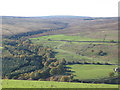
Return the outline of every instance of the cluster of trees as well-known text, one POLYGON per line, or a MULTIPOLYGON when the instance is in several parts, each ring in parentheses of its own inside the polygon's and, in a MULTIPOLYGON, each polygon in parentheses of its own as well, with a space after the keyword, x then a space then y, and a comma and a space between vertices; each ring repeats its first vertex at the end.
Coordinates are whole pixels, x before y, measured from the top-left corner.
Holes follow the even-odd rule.
POLYGON ((101 50, 98 52, 99 57, 100 56, 104 56, 108 54, 107 53, 101 50))
POLYGON ((54 56, 54 52, 51 48, 47 47, 44 47, 39 45, 35 45, 29 40, 10 40, 7 39, 3 40, 3 48, 2 65, 3 71, 2 78, 12 79, 29 80, 47 80, 70 81, 72 77, 71 76, 71 75, 66 74, 66 70, 67 71, 65 67, 66 61, 65 59, 59 60, 57 60, 54 56), (58 79, 55 78, 57 77, 58 79))
POLYGON ((74 61, 66 62, 66 65, 79 64, 89 64, 102 65, 113 65, 111 63, 105 62, 106 63, 100 62, 93 62, 87 61, 83 61, 79 60, 81 61, 74 61))

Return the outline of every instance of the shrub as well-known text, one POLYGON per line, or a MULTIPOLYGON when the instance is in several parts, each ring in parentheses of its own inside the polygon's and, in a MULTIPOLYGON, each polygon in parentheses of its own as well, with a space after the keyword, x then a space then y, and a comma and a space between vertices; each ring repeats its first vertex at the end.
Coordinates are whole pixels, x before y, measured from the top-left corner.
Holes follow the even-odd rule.
POLYGON ((110 72, 109 75, 109 77, 114 77, 115 73, 114 72, 110 72))
POLYGON ((67 82, 71 81, 71 77, 69 76, 62 76, 60 79, 61 82, 67 82))
POLYGON ((56 75, 58 71, 57 68, 53 67, 50 71, 50 75, 56 75))

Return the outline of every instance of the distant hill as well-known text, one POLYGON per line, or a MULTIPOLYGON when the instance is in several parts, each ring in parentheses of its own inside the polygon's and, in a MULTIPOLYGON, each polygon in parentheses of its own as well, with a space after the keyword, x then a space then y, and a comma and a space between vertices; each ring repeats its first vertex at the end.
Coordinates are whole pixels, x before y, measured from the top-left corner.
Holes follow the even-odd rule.
POLYGON ((52 30, 56 30, 57 31, 51 32, 48 34, 57 34, 57 33, 61 34, 65 33, 68 34, 72 34, 73 32, 76 33, 80 33, 84 31, 85 29, 85 31, 90 30, 88 31, 94 30, 98 32, 98 30, 117 30, 117 21, 118 21, 116 17, 97 17, 81 16, 77 16, 61 15, 56 15, 52 16, 42 16, 30 17, 26 17, 10 16, 2 16, 2 27, 1 27, 3 32, 3 36, 6 35, 13 35, 21 33, 30 32, 38 31, 42 30, 46 30, 50 29, 52 31, 52 30), (62 27, 66 25, 66 24, 68 25, 67 27, 63 29, 62 27), (61 30, 57 30, 60 29, 61 28, 61 30), (64 29, 64 32, 63 31, 64 29))
POLYGON ((89 18, 89 16, 78 16, 66 15, 53 15, 49 16, 28 16, 30 17, 26 16, 2 16, 2 18, 89 18))

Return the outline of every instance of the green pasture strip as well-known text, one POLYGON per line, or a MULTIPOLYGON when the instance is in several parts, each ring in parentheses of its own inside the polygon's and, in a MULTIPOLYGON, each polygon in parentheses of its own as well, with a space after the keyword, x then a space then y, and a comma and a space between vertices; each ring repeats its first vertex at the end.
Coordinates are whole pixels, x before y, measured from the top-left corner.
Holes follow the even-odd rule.
POLYGON ((34 38, 30 38, 33 39, 39 39, 44 40, 42 39, 47 40, 49 39, 54 40, 65 40, 78 41, 99 41, 100 40, 101 42, 101 39, 90 38, 78 36, 73 36, 60 34, 59 35, 55 35, 45 36, 34 38))
POLYGON ((84 60, 82 61, 87 60, 91 62, 93 58, 89 58, 91 57, 77 55, 73 52, 66 51, 66 50, 59 49, 54 51, 58 52, 60 53, 57 53, 55 57, 59 59, 65 58, 67 61, 75 61, 84 60))
POLYGON ((0 46, 0 49, 2 49, 4 48, 0 46))
POLYGON ((109 73, 112 72, 114 72, 113 69, 118 66, 114 65, 85 65, 75 64, 73 65, 67 65, 67 67, 71 67, 71 69, 69 70, 73 71, 74 76, 75 74, 75 79, 84 80, 97 79, 109 77, 109 73))
POLYGON ((81 83, 77 83, 65 82, 61 82, 47 81, 37 81, 23 80, 2 80, 2 88, 118 88, 118 85, 106 84, 95 84, 81 83))

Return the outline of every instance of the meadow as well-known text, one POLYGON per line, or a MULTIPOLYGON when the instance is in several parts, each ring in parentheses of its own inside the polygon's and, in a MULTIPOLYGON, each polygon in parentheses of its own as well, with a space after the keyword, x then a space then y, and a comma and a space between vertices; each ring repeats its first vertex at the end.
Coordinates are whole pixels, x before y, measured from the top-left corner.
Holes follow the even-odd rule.
POLYGON ((59 34, 61 35, 55 35, 43 36, 35 38, 30 38, 31 41, 35 44, 46 46, 53 48, 56 53, 56 55, 55 55, 57 59, 60 59, 65 58, 68 62, 77 61, 75 62, 80 62, 84 63, 85 62, 94 63, 101 62, 99 63, 104 63, 108 62, 106 63, 117 64, 118 62, 118 51, 117 49, 118 45, 119 44, 115 43, 110 42, 112 43, 98 42, 88 42, 91 41, 102 41, 102 39, 88 38, 84 36, 85 37, 70 35, 59 34), (102 51, 106 54, 104 55, 99 55, 99 52, 102 51), (68 40, 72 42, 62 41, 60 40, 68 40), (75 41, 82 41, 80 42, 73 42, 75 41), (81 42, 83 41, 89 41, 87 42, 81 42))
POLYGON ((67 67, 69 67, 72 72, 72 73, 74 76, 75 74, 74 79, 85 80, 96 79, 100 79, 109 77, 109 73, 114 71, 112 70, 116 67, 118 66, 112 65, 85 65, 75 64, 73 65, 67 65, 67 67))
POLYGON ((102 39, 89 38, 85 37, 86 36, 80 37, 82 36, 78 36, 72 35, 74 36, 70 35, 58 34, 60 35, 51 35, 45 36, 34 38, 32 39, 37 39, 46 40, 50 39, 51 40, 64 40, 77 41, 97 41, 102 39))
POLYGON ((118 88, 118 85, 106 84, 96 84, 82 83, 77 83, 65 82, 61 82, 47 81, 36 81, 22 80, 2 80, 2 88, 118 88))

